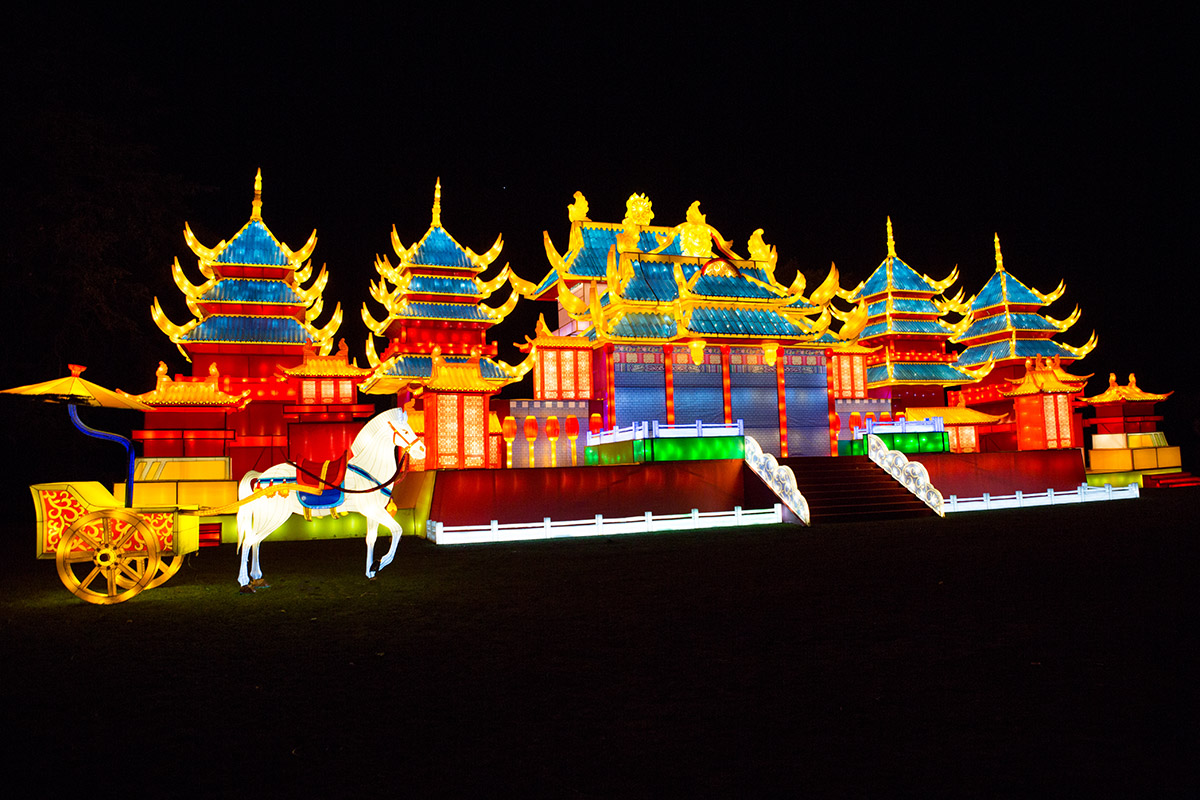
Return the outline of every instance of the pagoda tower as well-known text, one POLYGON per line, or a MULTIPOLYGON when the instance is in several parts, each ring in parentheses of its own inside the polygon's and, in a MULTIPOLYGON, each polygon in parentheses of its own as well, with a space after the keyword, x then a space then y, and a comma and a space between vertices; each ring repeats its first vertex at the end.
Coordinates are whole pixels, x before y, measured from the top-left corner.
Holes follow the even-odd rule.
POLYGON ((195 255, 205 283, 192 285, 176 260, 171 272, 194 318, 183 325, 173 324, 165 315, 156 296, 152 309, 153 320, 192 364, 195 376, 206 376, 210 364, 216 363, 222 375, 232 379, 271 379, 279 364, 294 365, 302 362, 304 346, 311 341, 326 356, 332 347, 333 337, 343 318, 339 303, 327 325, 317 329, 313 324, 323 309, 322 293, 329 277, 324 266, 313 280, 310 256, 317 242, 315 229, 301 250, 294 251, 276 238, 262 220, 262 170, 256 174, 250 220, 227 242, 223 240, 211 249, 199 243, 186 222, 184 232, 186 242, 195 255))
POLYGON ((867 302, 867 319, 857 343, 874 351, 866 356, 867 397, 889 399, 892 412, 902 412, 909 406, 940 406, 945 404, 945 388, 978 380, 987 370, 964 370, 954 352, 946 352, 946 342, 969 324, 968 305, 961 290, 950 300, 943 294, 959 278, 956 266, 944 280, 936 281, 916 271, 897 256, 890 216, 887 220, 887 255, 869 278, 847 294, 849 300, 867 302), (962 315, 956 324, 946 320, 950 314, 962 315))
POLYGON ((1087 355, 1098 343, 1094 331, 1084 346, 1074 347, 1052 341, 1052 337, 1072 327, 1080 317, 1079 308, 1062 321, 1037 313, 1061 297, 1065 288, 1062 280, 1054 291, 1044 294, 1027 286, 1005 270, 998 235, 994 237, 996 271, 970 304, 968 314, 969 324, 953 338, 953 342, 965 344, 967 348, 957 356, 960 367, 975 368, 994 361, 994 369, 977 384, 965 387, 961 391, 965 404, 992 413, 1005 413, 1012 408, 1012 399, 1006 394, 1011 384, 1023 380, 1029 359, 1053 359, 1065 366, 1087 355))
POLYGON ((431 224, 424 236, 410 247, 404 247, 393 225, 391 240, 398 262, 394 267, 387 256, 377 257, 375 267, 380 278, 369 286, 370 297, 383 308, 387 316, 377 321, 365 302, 362 308, 362 318, 369 330, 365 351, 373 370, 362 389, 371 394, 390 394, 423 387, 432 379, 435 349, 447 367, 469 362, 477 364, 480 379, 498 388, 522 377, 527 372, 496 360, 497 346, 487 341, 487 331, 511 312, 521 296, 515 288, 502 306, 493 307, 483 303, 506 282, 527 287, 507 265, 493 278, 485 281, 479 277, 495 260, 503 248, 502 235, 482 256, 459 244, 442 225, 440 179, 436 182, 431 224), (387 337, 388 343, 382 354, 377 351, 374 336, 387 337))
MULTIPOLYGON (((329 277, 324 266, 314 278, 310 257, 316 243, 315 230, 300 250, 293 250, 275 237, 262 220, 262 170, 257 171, 250 219, 233 237, 210 248, 199 243, 186 222, 183 232, 205 282, 193 285, 175 259, 171 273, 194 318, 181 326, 169 321, 156 296, 151 310, 154 321, 193 366, 193 376, 177 375, 167 388, 172 393, 166 407, 181 409, 172 399, 190 382, 211 384, 211 397, 235 397, 249 402, 228 411, 228 432, 221 455, 231 457, 234 480, 250 469, 264 469, 288 458, 288 426, 284 407, 298 402, 296 388, 277 378, 278 370, 305 364, 306 352, 328 355, 342 318, 340 303, 324 327, 313 325, 323 310, 322 293, 329 277)), ((169 427, 181 429, 185 440, 194 426, 177 417, 169 427)), ((153 430, 161 426, 148 412, 147 429, 153 430)))

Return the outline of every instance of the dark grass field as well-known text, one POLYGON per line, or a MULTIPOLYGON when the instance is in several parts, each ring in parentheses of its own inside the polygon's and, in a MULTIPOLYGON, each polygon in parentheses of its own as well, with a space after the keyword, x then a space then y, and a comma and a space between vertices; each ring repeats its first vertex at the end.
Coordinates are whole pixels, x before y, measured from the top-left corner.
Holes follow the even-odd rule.
POLYGON ((3 755, 9 775, 33 777, 35 793, 138 797, 190 796, 322 797, 355 795, 617 797, 744 796, 1045 796, 1196 796, 1200 755, 1196 490, 1161 490, 1139 500, 870 525, 834 525, 450 548, 404 539, 395 564, 372 583, 362 578, 362 542, 266 543, 262 561, 273 588, 250 597, 236 594, 236 554, 230 545, 194 554, 171 583, 115 607, 86 606, 64 591, 51 563, 33 560, 33 530, 6 530, 2 577, 3 709, 10 738, 3 755))

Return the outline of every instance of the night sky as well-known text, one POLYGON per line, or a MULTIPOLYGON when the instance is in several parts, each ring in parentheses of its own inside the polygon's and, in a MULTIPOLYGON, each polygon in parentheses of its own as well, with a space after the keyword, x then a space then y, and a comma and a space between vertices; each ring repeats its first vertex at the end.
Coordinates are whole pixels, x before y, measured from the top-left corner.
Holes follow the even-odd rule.
MULTIPOLYGON (((677 225, 693 199, 740 252, 755 227, 779 250, 783 283, 799 267, 813 287, 836 261, 846 288, 866 278, 886 255, 885 217, 894 221, 898 256, 937 280, 958 264, 967 295, 977 293, 994 270, 992 234, 999 232, 1007 271, 1042 292, 1066 280, 1066 294, 1045 313, 1062 319, 1080 304, 1083 318, 1058 340, 1080 346, 1095 329, 1101 343, 1071 371, 1094 374, 1089 393, 1134 370, 1147 391, 1177 391, 1162 409, 1185 432, 1198 415, 1191 282, 1184 249, 1196 236, 1195 159, 1189 115, 1196 79, 1187 39, 1195 19, 1132 17, 1129 11, 1005 13, 971 7, 939 14, 851 6, 841 11, 764 13, 745 5, 713 17, 687 11, 622 13, 612 6, 577 3, 545 16, 474 10, 369 14, 348 7, 317 13, 169 11, 156 16, 18 18, 5 32, 6 164, 4 292, 18 300, 15 321, 37 345, 10 341, 7 385, 53 377, 67 360, 91 358, 95 380, 132 391, 149 390, 159 358, 180 372, 188 366, 151 322, 148 307, 154 294, 177 323, 189 317, 168 269, 176 256, 194 282, 201 280, 181 234, 185 219, 209 247, 234 234, 249 217, 254 170, 264 170, 264 222, 295 249, 316 229, 315 263, 330 268, 325 306, 341 301, 346 318, 339 332, 362 361, 365 328, 359 317, 376 253, 390 252, 391 226, 408 245, 427 230, 435 178, 443 182, 443 224, 462 244, 482 253, 503 233, 503 262, 533 281, 548 271, 542 231, 564 249, 572 193, 585 192, 595 220, 620 221, 628 194, 645 191, 654 203, 655 224, 677 225), (80 308, 76 330, 64 334, 60 310, 80 308), (85 291, 72 289, 96 273, 108 276, 85 291)), ((492 336, 510 361, 544 305, 525 302, 492 336)))

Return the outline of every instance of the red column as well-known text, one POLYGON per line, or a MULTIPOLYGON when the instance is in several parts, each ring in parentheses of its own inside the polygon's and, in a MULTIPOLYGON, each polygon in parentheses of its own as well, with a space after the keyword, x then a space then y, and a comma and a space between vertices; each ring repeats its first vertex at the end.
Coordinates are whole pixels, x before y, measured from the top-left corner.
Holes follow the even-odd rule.
POLYGON ((720 353, 722 372, 722 382, 724 413, 724 420, 725 424, 732 424, 731 389, 730 362, 730 346, 720 346, 720 353))
POLYGON ((780 445, 780 456, 784 458, 788 457, 788 433, 784 366, 786 357, 782 349, 777 353, 776 360, 777 394, 778 398, 780 445))
POLYGON ((614 348, 613 344, 606 344, 605 349, 606 392, 605 397, 605 421, 606 429, 612 429, 615 425, 615 359, 614 348))
POLYGON ((673 377, 673 345, 668 344, 663 346, 665 374, 666 414, 666 422, 669 426, 675 424, 674 394, 673 377))

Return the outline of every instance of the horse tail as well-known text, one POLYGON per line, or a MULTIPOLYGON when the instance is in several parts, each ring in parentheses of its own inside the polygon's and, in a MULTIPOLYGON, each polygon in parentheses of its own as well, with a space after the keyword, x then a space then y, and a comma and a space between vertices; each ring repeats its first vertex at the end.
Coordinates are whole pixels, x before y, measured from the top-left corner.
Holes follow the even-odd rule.
MULTIPOLYGON (((247 503, 237 509, 237 529, 238 535, 237 552, 241 552, 247 530, 251 530, 253 526, 253 512, 251 507, 254 503, 247 503)), ((251 470, 240 480, 238 488, 238 497, 241 501, 254 492, 255 483, 262 473, 251 470)))

